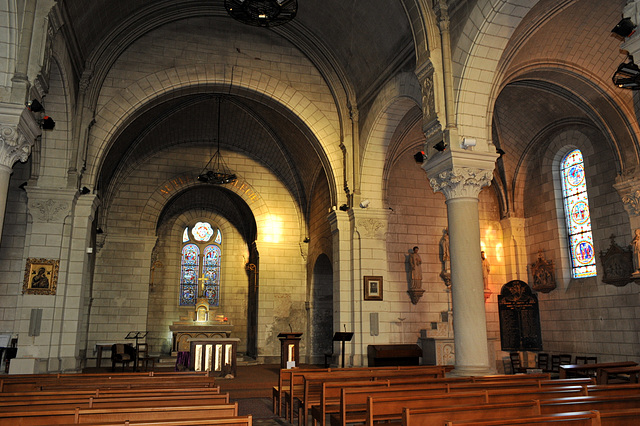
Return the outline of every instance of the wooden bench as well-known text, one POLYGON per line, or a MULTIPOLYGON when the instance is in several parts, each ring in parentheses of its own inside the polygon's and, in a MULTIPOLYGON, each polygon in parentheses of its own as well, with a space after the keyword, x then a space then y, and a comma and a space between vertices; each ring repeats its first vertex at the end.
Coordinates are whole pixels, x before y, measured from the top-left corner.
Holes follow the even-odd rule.
POLYGON ((21 426, 54 425, 75 423, 86 424, 92 424, 114 422, 151 421, 193 419, 202 419, 237 416, 237 403, 217 405, 145 407, 129 408, 89 409, 32 411, 10 412, 0 412, 0 426, 21 426))
POLYGON ((640 418, 640 409, 628 409, 624 410, 617 410, 601 412, 596 410, 596 413, 599 426, 637 426, 640 418))
POLYGON ((453 409, 449 407, 425 408, 404 408, 402 412, 402 425, 407 426, 440 425, 444 425, 447 421, 492 420, 508 418, 517 418, 525 416, 535 416, 540 415, 539 410, 539 406, 535 400, 500 404, 489 404, 469 406, 458 406, 453 409))
MULTIPOLYGON (((245 416, 224 417, 207 419, 185 419, 177 421, 173 420, 143 421, 130 421, 110 423, 100 423, 100 426, 189 426, 193 425, 210 426, 252 426, 253 421, 251 415, 247 415, 245 416)), ((68 425, 58 425, 61 426, 71 426, 76 424, 70 424, 68 425)))
POLYGON ((190 395, 133 396, 104 397, 96 398, 92 397, 84 398, 52 399, 44 399, 39 401, 31 400, 27 400, 19 402, 14 401, 6 402, 0 399, 0 412, 4 413, 29 410, 30 411, 38 411, 70 409, 111 408, 152 407, 157 407, 179 405, 197 406, 198 405, 212 405, 229 404, 229 394, 216 394, 214 395, 190 395))
POLYGON ((588 410, 587 412, 572 412, 556 414, 506 419, 481 421, 473 420, 447 421, 444 426, 467 426, 471 425, 476 426, 512 426, 516 425, 537 426, 597 426, 597 414, 588 410))
POLYGON ((621 409, 640 408, 640 394, 635 395, 623 395, 601 396, 583 396, 567 398, 540 400, 540 404, 541 414, 551 414, 563 412, 580 411, 594 410, 603 411, 607 411, 621 409))

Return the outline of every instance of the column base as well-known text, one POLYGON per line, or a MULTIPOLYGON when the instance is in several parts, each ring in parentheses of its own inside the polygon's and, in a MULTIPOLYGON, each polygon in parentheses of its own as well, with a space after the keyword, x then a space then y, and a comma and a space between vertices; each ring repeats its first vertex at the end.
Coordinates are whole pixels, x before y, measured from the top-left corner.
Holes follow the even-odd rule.
POLYGON ((478 376, 483 376, 490 375, 491 371, 489 366, 463 366, 455 365, 455 369, 448 373, 447 376, 455 377, 478 376))

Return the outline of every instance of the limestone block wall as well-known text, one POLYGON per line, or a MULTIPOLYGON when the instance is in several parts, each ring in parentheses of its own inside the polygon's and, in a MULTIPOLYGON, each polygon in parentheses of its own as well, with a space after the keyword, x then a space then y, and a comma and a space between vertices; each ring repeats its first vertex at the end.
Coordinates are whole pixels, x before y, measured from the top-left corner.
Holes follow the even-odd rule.
POLYGON ((582 128, 578 129, 567 128, 550 138, 549 145, 534 155, 536 159, 529 164, 525 188, 528 201, 524 204, 529 264, 534 263, 538 250, 544 250, 545 258, 555 260, 557 289, 547 294, 538 294, 540 305, 542 334, 544 350, 551 353, 570 353, 574 355, 596 355, 599 361, 636 360, 640 359, 638 347, 638 311, 640 286, 632 283, 620 288, 603 283, 601 265, 597 256, 598 277, 571 280, 566 272, 569 266, 568 255, 564 238, 562 205, 558 202, 559 182, 553 169, 571 146, 581 149, 585 162, 592 225, 596 254, 607 250, 610 243, 610 235, 615 235, 618 245, 627 245, 632 238, 628 217, 617 193, 612 186, 615 182, 616 166, 608 146, 597 132, 582 128))
MULTIPOLYGON (((168 192, 165 183, 177 176, 191 175, 196 176, 209 158, 209 148, 201 146, 180 147, 168 149, 149 158, 129 173, 116 192, 108 211, 106 231, 107 239, 98 256, 94 286, 94 304, 90 321, 90 342, 121 340, 123 331, 155 329, 149 340, 155 342, 151 352, 167 351, 168 325, 186 313, 186 309, 177 307, 179 259, 179 249, 172 258, 169 253, 172 245, 165 239, 176 231, 156 233, 155 226, 164 204, 169 203, 173 196, 196 182, 184 180, 184 187, 176 187, 168 192), (149 293, 151 254, 156 241, 164 244, 165 268, 158 276, 157 286, 149 293), (150 299, 153 308, 147 320, 147 308, 150 299)), ((279 342, 275 336, 282 331, 289 331, 289 325, 306 327, 306 315, 304 305, 306 293, 306 268, 301 252, 300 219, 299 212, 287 190, 270 171, 252 159, 236 153, 223 152, 227 165, 242 177, 241 189, 229 186, 245 199, 254 213, 258 231, 257 245, 260 257, 259 333, 258 337, 259 353, 269 356, 279 357, 279 342)), ((223 255, 225 282, 222 289, 223 312, 238 326, 237 335, 246 346, 246 296, 248 281, 244 266, 248 258, 248 250, 240 235, 221 219, 210 217, 219 224, 231 246, 223 255)))
POLYGON ((157 265, 154 271, 152 285, 150 282, 149 307, 147 326, 149 333, 147 341, 153 353, 170 354, 172 346, 172 334, 169 329, 173 322, 194 313, 195 307, 179 306, 180 260, 184 227, 191 226, 198 221, 207 221, 215 228, 220 228, 222 237, 222 254, 220 300, 219 307, 211 307, 210 317, 220 314, 227 316, 233 326, 233 336, 241 339, 238 348, 238 352, 245 352, 247 340, 247 306, 248 278, 244 268, 248 253, 247 246, 238 232, 225 218, 213 213, 200 210, 190 210, 173 219, 159 230, 157 248, 157 265))

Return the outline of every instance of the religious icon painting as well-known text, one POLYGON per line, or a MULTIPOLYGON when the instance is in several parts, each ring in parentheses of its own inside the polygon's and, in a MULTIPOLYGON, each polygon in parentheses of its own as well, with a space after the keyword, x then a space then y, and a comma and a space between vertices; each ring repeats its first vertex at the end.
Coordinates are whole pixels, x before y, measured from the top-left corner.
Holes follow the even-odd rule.
POLYGON ((383 300, 383 277, 379 276, 364 276, 364 300, 383 300))
POLYGON ((23 294, 50 295, 56 295, 59 266, 59 260, 44 259, 36 258, 27 258, 23 287, 23 294))

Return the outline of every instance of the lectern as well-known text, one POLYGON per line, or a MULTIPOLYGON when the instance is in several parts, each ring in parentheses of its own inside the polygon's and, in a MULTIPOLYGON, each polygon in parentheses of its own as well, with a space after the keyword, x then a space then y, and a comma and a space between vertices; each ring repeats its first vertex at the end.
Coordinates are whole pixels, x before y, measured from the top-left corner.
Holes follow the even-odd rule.
POLYGON ((292 333, 281 333, 277 336, 281 341, 281 368, 287 368, 287 363, 293 361, 297 367, 299 363, 299 344, 303 333, 292 333))
POLYGON ((352 340, 354 332, 336 332, 333 338, 333 342, 337 341, 342 342, 341 345, 341 365, 343 369, 345 366, 345 342, 350 341, 352 340))

